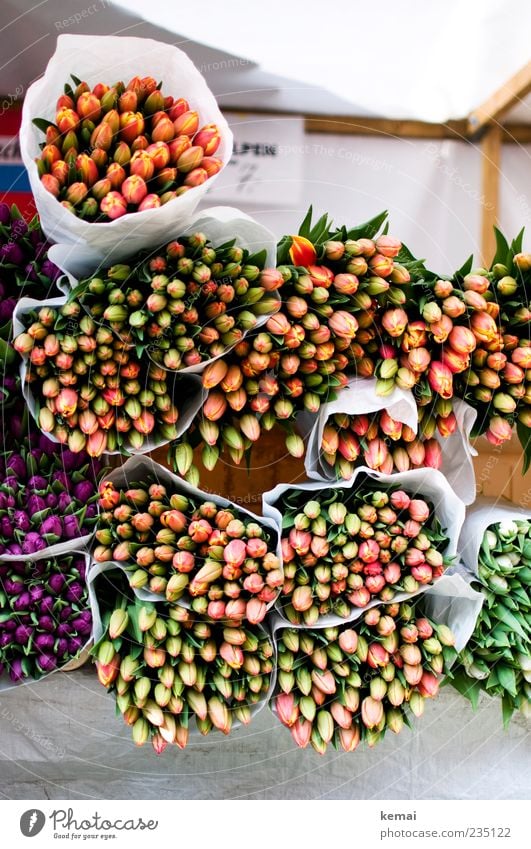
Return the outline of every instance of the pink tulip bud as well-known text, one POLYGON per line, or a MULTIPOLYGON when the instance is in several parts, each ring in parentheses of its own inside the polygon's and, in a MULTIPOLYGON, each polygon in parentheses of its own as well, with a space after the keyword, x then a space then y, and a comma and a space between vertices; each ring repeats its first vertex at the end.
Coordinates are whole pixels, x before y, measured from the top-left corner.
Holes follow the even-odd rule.
POLYGON ((418 583, 422 584, 426 584, 430 583, 433 579, 433 572, 432 568, 427 563, 411 567, 411 573, 413 577, 418 583))
POLYGON ((309 552, 312 539, 312 535, 306 531, 299 531, 293 528, 290 532, 289 537, 289 544, 298 555, 304 555, 309 552))
POLYGON ((245 615, 248 621, 252 624, 259 624, 265 618, 267 611, 266 604, 257 598, 252 598, 247 602, 245 615))
POLYGON ((489 425, 485 435, 488 441, 495 446, 500 446, 506 441, 510 440, 512 436, 512 428, 509 422, 499 416, 493 416, 489 421, 489 425))
POLYGON ((331 315, 328 319, 328 325, 330 329, 336 336, 350 340, 354 339, 355 336, 358 329, 358 323, 355 317, 349 313, 343 310, 338 310, 331 315))
POLYGON ((455 295, 451 295, 445 299, 442 304, 442 308, 445 315, 453 319, 457 318, 466 312, 466 304, 455 295))
POLYGON ((407 493, 402 490, 397 490, 390 495, 390 501, 393 507, 398 510, 403 510, 408 509, 410 502, 410 497, 407 493))
POLYGON ((297 721, 299 717, 299 709, 295 701, 293 693, 280 693, 275 700, 275 706, 278 717, 284 725, 291 728, 297 721))
POLYGON ((330 706, 330 712, 336 724, 343 729, 350 729, 352 725, 352 713, 338 701, 333 701, 330 706))
POLYGON ((361 707, 361 715, 362 721, 366 728, 371 729, 379 725, 384 717, 384 710, 382 702, 368 696, 362 700, 361 707))
POLYGON ((312 730, 312 723, 307 720, 300 719, 292 725, 290 729, 292 737, 297 746, 301 748, 306 748, 310 741, 312 730))
POLYGON ((408 323, 408 317, 406 312, 401 308, 386 310, 383 315, 381 321, 382 326, 391 337, 400 337, 404 332, 408 323))
POLYGON ((379 470, 386 461, 389 456, 389 452, 386 443, 381 439, 378 438, 369 440, 363 456, 370 469, 379 470))
POLYGON ((435 675, 429 672, 423 672, 421 679, 417 686, 418 691, 423 697, 427 698, 436 697, 439 687, 439 682, 435 675))
POLYGON ((375 244, 378 252, 384 256, 393 258, 399 255, 402 248, 402 243, 397 239, 387 235, 383 235, 377 238, 375 244))
POLYGON ((351 752, 356 749, 360 742, 360 734, 358 726, 355 725, 349 729, 339 729, 339 741, 343 750, 346 752, 351 752))
POLYGON ((428 381, 431 389, 445 399, 451 398, 453 394, 453 379, 452 372, 441 361, 432 361, 428 373, 428 381))
POLYGON ((430 509, 427 503, 421 499, 412 499, 409 504, 408 509, 409 514, 412 519, 419 522, 426 522, 430 515, 430 509))
POLYGON ((349 273, 342 273, 335 275, 333 283, 334 289, 341 294, 348 295, 352 295, 357 292, 359 285, 359 281, 356 275, 349 273))
POLYGON ((347 596, 348 600, 356 607, 362 608, 366 606, 369 602, 372 595, 366 587, 360 587, 362 588, 356 589, 347 596))
POLYGON ((100 211, 113 221, 118 218, 127 213, 127 202, 123 196, 118 192, 114 191, 109 191, 103 198, 100 203, 100 211))
POLYGON ((385 667, 389 661, 389 654, 380 643, 371 643, 368 649, 367 660, 367 664, 373 668, 385 667))
POLYGON ((338 643, 343 652, 348 654, 352 654, 356 651, 358 643, 358 636, 355 630, 350 628, 340 632, 338 639, 338 643))

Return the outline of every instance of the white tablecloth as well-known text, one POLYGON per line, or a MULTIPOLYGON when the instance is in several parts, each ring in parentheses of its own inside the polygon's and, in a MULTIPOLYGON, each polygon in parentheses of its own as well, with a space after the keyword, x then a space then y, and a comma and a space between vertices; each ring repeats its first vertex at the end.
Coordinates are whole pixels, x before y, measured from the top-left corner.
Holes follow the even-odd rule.
POLYGON ((351 754, 330 750, 324 757, 293 747, 289 733, 265 708, 249 728, 241 729, 226 739, 218 733, 194 740, 184 752, 173 747, 157 758, 150 746, 136 749, 130 738, 130 731, 115 713, 114 700, 98 683, 90 667, 67 674, 57 673, 42 682, 0 694, 0 797, 10 799, 128 799, 318 799, 525 799, 531 796, 530 727, 520 715, 504 733, 499 704, 485 697, 474 714, 466 701, 450 689, 444 688, 436 701, 428 703, 423 718, 417 720, 414 731, 405 730, 397 737, 391 734, 373 750, 364 747, 351 754))

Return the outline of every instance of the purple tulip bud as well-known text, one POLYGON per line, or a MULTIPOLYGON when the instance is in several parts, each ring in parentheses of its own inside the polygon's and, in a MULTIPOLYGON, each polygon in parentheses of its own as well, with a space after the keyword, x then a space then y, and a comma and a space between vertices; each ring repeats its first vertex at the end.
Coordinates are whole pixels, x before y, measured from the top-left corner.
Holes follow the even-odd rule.
POLYGON ((75 603, 79 602, 83 597, 85 592, 85 588, 78 582, 73 582, 68 588, 66 595, 67 600, 70 602, 75 603))
POLYGON ((72 502, 72 496, 67 492, 61 492, 58 497, 57 508, 60 513, 64 513, 71 504, 72 502))
POLYGON ((25 266, 24 271, 26 275, 26 282, 38 282, 39 279, 33 263, 30 262, 25 266))
POLYGON ((48 481, 41 475, 34 475, 28 480, 27 484, 28 488, 32 490, 46 490, 48 486, 48 481))
POLYGON ((64 518, 64 532, 66 539, 74 539, 81 536, 82 533, 77 517, 73 515, 69 515, 64 518))
POLYGON ((32 516, 36 513, 46 509, 46 503, 43 497, 34 493, 29 496, 27 503, 26 508, 30 516, 32 516))
POLYGON ((11 563, 11 570, 18 575, 24 576, 26 573, 26 565, 24 561, 16 561, 11 563))
POLYGON ((51 634, 39 634, 35 637, 34 644, 35 648, 42 652, 49 650, 53 650, 55 642, 55 637, 51 634))
POLYGON ((24 592, 18 595, 13 604, 14 610, 18 612, 26 610, 30 607, 31 603, 31 597, 29 592, 24 592))
POLYGON ((97 515, 98 509, 96 504, 94 503, 90 503, 87 508, 85 515, 86 519, 90 519, 96 517, 97 515))
POLYGON ((0 492, 0 510, 6 510, 7 508, 7 496, 5 492, 0 492))
POLYGON ((17 658, 11 662, 9 674, 12 681, 16 683, 24 679, 24 673, 22 667, 22 660, 17 658))
POLYGON ((47 563, 45 559, 41 559, 43 560, 36 561, 33 565, 32 569, 35 576, 40 576, 44 574, 47 570, 47 563))
POLYGON ((68 644, 68 653, 72 656, 76 655, 80 651, 84 644, 83 638, 79 636, 74 636, 69 639, 68 644))
POLYGON ((92 618, 89 620, 80 616, 71 621, 72 627, 76 630, 78 634, 87 635, 91 633, 92 627, 92 618))
POLYGON ((51 672, 56 668, 57 664, 57 659, 52 655, 46 654, 42 654, 37 657, 37 664, 42 672, 51 672))
POLYGON ((53 509, 57 508, 58 502, 58 497, 52 492, 51 492, 46 495, 45 499, 46 505, 49 508, 53 509))
POLYGON ((7 461, 6 468, 10 470, 16 479, 25 480, 27 476, 26 462, 23 457, 18 454, 13 454, 7 461))
POLYGON ((52 262, 47 258, 46 258, 42 264, 41 271, 42 274, 49 278, 51 282, 56 282, 62 273, 58 267, 52 262))
POLYGON ((12 236, 16 239, 20 239, 27 233, 28 229, 27 222, 23 219, 14 219, 11 224, 11 232, 12 236))
POLYGON ((17 302, 16 299, 11 297, 3 300, 0 303, 0 323, 3 324, 10 320, 11 320, 17 302))
POLYGON ((7 548, 7 552, 12 555, 18 556, 23 554, 22 546, 20 544, 16 543, 10 543, 8 547, 7 548))
POLYGON ((43 454, 42 450, 38 447, 34 447, 29 451, 30 455, 37 463, 37 465, 41 461, 43 454))
POLYGON ((86 576, 86 563, 83 557, 75 560, 73 566, 77 571, 81 580, 85 582, 86 576))
POLYGON ((8 632, 2 632, 0 635, 0 648, 5 648, 12 644, 13 640, 13 635, 8 632))
POLYGON ((36 253, 44 247, 48 247, 47 243, 43 243, 43 235, 40 227, 37 228, 29 232, 29 238, 32 245, 36 253))
POLYGON ((55 631, 56 626, 54 621, 52 617, 48 615, 40 615, 38 624, 40 629, 51 633, 55 631))
POLYGON ((62 623, 66 623, 72 614, 73 611, 71 606, 69 605, 65 605, 61 610, 59 614, 59 619, 60 619, 62 623))
POLYGON ((69 622, 61 622, 56 627, 55 631, 58 637, 64 637, 69 635, 73 629, 69 622))
POLYGON ((21 510, 16 510, 13 515, 13 523, 16 528, 24 532, 29 531, 31 527, 31 523, 28 516, 25 511, 21 510))
POLYGON ((50 576, 48 583, 51 591, 56 594, 60 594, 62 590, 66 580, 65 576, 61 573, 55 573, 50 576))
POLYGON ((9 205, 3 202, 0 205, 0 225, 8 225, 11 221, 11 213, 9 205))
POLYGON ((75 485, 73 490, 73 494, 76 499, 85 505, 89 500, 95 493, 95 486, 93 482, 86 480, 84 480, 75 485))
POLYGON ((22 249, 18 243, 9 241, 0 247, 0 258, 5 260, 6 263, 12 264, 18 266, 22 266, 24 263, 24 254, 22 249))
POLYGON ((38 533, 34 532, 29 532, 23 542, 22 547, 22 554, 33 554, 47 547, 46 543, 38 533))
POLYGON ((44 587, 40 586, 36 586, 30 587, 29 591, 32 603, 36 603, 42 600, 44 596, 45 591, 44 587))
POLYGON ((69 642, 66 638, 61 638, 57 641, 57 645, 55 649, 56 654, 59 658, 63 658, 68 652, 69 642))
POLYGON ((14 631, 16 628, 18 624, 17 620, 13 619, 9 619, 2 623, 1 628, 2 629, 9 631, 14 631))
MULTIPOLYGON (((13 474, 8 474, 5 478, 3 482, 3 488, 8 489, 17 490, 19 481, 17 477, 12 475, 13 474)), ((22 458, 18 458, 24 463, 24 468, 25 470, 25 464, 22 458)), ((26 472, 24 470, 24 479, 25 479, 26 472)))
POLYGON ((0 519, 0 535, 7 539, 12 539, 14 531, 11 521, 8 516, 3 515, 0 519))
POLYGON ((53 534, 60 537, 62 536, 63 530, 61 519, 57 516, 50 516, 41 523, 39 530, 39 533, 43 536, 47 534, 53 534))
POLYGON ((70 483, 68 475, 63 470, 58 470, 53 473, 52 478, 53 481, 58 481, 66 490, 70 483))
POLYGON ((6 578, 4 582, 4 589, 8 595, 18 595, 24 591, 24 582, 21 580, 14 580, 10 578, 6 578))
POLYGON ((57 443, 54 443, 43 434, 39 434, 38 445, 40 449, 41 449, 46 456, 51 457, 55 455, 57 451, 57 443))
POLYGON ((44 597, 41 601, 39 610, 41 614, 47 614, 52 613, 55 602, 55 598, 50 595, 44 597))
MULTIPOLYGON (((22 415, 14 414, 10 416, 9 427, 10 435, 16 440, 21 440, 23 435, 23 422, 22 415)), ((4 379, 4 385, 7 383, 8 375, 4 379)))
POLYGON ((33 627, 26 625, 19 625, 15 632, 15 641, 22 645, 26 645, 31 637, 33 633, 33 627))
POLYGON ((63 469, 67 472, 71 472, 76 470, 80 467, 81 463, 84 459, 82 453, 75 453, 67 449, 63 449, 61 456, 62 456, 62 461, 63 469))

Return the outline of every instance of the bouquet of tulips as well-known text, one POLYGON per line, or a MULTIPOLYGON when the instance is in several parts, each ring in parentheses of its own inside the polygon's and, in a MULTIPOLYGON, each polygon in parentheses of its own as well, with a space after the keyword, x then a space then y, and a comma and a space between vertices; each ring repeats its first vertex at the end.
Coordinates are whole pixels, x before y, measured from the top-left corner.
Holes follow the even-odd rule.
MULTIPOLYGON (((451 532, 443 530, 434 504, 416 494, 427 485, 422 472, 406 472, 401 482, 393 483, 393 478, 373 479, 361 470, 347 486, 310 484, 300 488, 280 486, 265 495, 266 515, 276 515, 281 523, 284 578, 278 609, 293 624, 315 625, 326 617, 327 624, 335 624, 339 619, 354 618, 357 612, 370 605, 412 595, 441 576, 450 562, 448 552, 451 532)), ((443 486, 444 478, 432 469, 427 471, 443 486)), ((463 510, 463 505, 454 497, 455 511, 463 510)), ((443 493, 433 491, 440 502, 443 493)), ((445 496, 451 497, 451 490, 445 488, 445 496)))
POLYGON ((96 562, 118 561, 128 571, 131 586, 138 590, 144 589, 173 603, 181 600, 195 612, 211 619, 258 624, 264 619, 268 608, 277 597, 283 581, 281 562, 277 553, 277 535, 272 524, 234 507, 222 499, 210 499, 203 493, 190 487, 183 487, 181 482, 154 463, 139 464, 134 460, 100 483, 99 526, 95 536, 99 544, 93 552, 96 562))
POLYGON ((476 433, 484 433, 492 445, 499 445, 510 439, 514 425, 525 452, 525 470, 529 464, 528 430, 531 420, 529 409, 531 402, 527 373, 531 363, 531 336, 528 292, 530 283, 531 255, 521 252, 523 233, 510 245, 497 230, 498 249, 490 272, 485 271, 476 277, 476 289, 484 298, 488 298, 489 314, 481 319, 476 318, 475 331, 478 340, 469 371, 462 375, 458 390, 478 412, 476 433))
MULTIPOLYGON (((501 507, 482 515, 500 519, 487 526, 483 533, 474 571, 473 587, 483 594, 485 600, 470 641, 460 655, 453 685, 476 706, 480 691, 501 698, 504 724, 508 724, 514 711, 519 709, 528 717, 531 712, 531 521, 508 508, 501 507)), ((467 523, 463 531, 467 534, 467 523)))
POLYGON ((134 742, 140 746, 150 741, 158 755, 171 743, 183 749, 187 745, 193 719, 198 731, 205 736, 215 729, 227 734, 238 724, 248 724, 257 710, 264 706, 274 681, 275 668, 273 643, 263 629, 247 624, 240 626, 209 623, 182 607, 164 602, 152 605, 133 596, 120 570, 111 570, 95 578, 96 596, 102 619, 101 628, 102 634, 94 649, 99 682, 115 694, 117 706, 125 721, 131 727, 134 742))
POLYGON ((101 467, 84 452, 74 453, 67 449, 60 448, 44 436, 35 433, 20 439, 17 447, 10 450, 5 454, 0 465, 0 553, 15 556, 30 555, 61 542, 78 541, 92 533, 97 514, 97 477, 101 467))
POLYGON ((185 389, 178 397, 179 406, 174 402, 175 388, 169 385, 167 372, 161 367, 138 358, 133 341, 125 336, 118 336, 108 327, 99 326, 83 309, 79 301, 58 301, 26 307, 23 303, 17 313, 19 332, 13 343, 16 350, 28 360, 25 378, 33 413, 40 428, 74 452, 87 451, 90 456, 97 457, 105 452, 145 450, 176 437, 200 403, 200 397, 194 382, 189 378, 182 378, 185 389))
POLYGON ((173 443, 173 459, 177 471, 192 483, 197 483, 200 476, 199 469, 193 465, 193 448, 202 444, 201 457, 202 465, 208 470, 214 469, 221 456, 227 453, 234 465, 240 465, 244 457, 250 457, 253 444, 258 442, 262 433, 270 430, 277 424, 283 425, 286 431, 286 447, 291 455, 301 457, 304 453, 304 441, 294 430, 296 409, 294 402, 282 392, 278 374, 279 351, 274 350, 274 339, 265 331, 259 331, 240 342, 222 358, 208 365, 202 375, 202 382, 207 396, 191 430, 173 443))
POLYGON ((201 117, 185 98, 162 94, 162 84, 151 77, 133 77, 126 86, 122 81, 110 86, 101 82, 92 87, 72 75, 73 86, 67 82, 57 101, 55 120, 34 119, 33 123, 44 133, 40 154, 36 161, 42 185, 70 212, 89 221, 113 221, 127 213, 157 208, 205 182, 224 167, 222 160, 214 155, 222 140, 216 123, 201 125, 201 117))
POLYGON ((106 268, 102 266, 76 286, 69 300, 80 303, 95 322, 110 328, 120 337, 134 342, 137 353, 145 349, 152 360, 170 371, 197 369, 208 361, 225 353, 264 317, 276 310, 279 304, 278 297, 268 293, 277 281, 274 269, 264 268, 266 249, 253 255, 247 250, 236 245, 236 238, 216 248, 204 233, 198 231, 171 242, 159 250, 143 252, 129 261, 106 268))
POLYGON ((92 618, 88 603, 86 580, 87 556, 80 554, 64 554, 53 557, 47 555, 0 563, 0 675, 6 672, 14 683, 29 679, 36 679, 65 665, 75 658, 88 641, 92 630, 92 618))
POLYGON ((55 283, 61 272, 47 257, 49 245, 43 233, 37 215, 28 224, 15 205, 10 207, 5 203, 0 203, 0 329, 4 327, 11 320, 18 298, 22 294, 31 297, 54 297, 55 283))
POLYGON ((383 738, 387 728, 398 734, 410 721, 410 716, 420 717, 424 711, 425 699, 437 696, 440 680, 456 657, 453 633, 447 625, 434 623, 421 614, 418 600, 411 603, 394 603, 369 609, 358 622, 351 626, 328 627, 320 630, 287 628, 277 629, 275 635, 278 642, 278 674, 276 692, 272 702, 274 713, 289 730, 297 746, 304 748, 310 744, 318 754, 324 754, 329 743, 346 751, 354 751, 362 740, 371 747, 383 738))

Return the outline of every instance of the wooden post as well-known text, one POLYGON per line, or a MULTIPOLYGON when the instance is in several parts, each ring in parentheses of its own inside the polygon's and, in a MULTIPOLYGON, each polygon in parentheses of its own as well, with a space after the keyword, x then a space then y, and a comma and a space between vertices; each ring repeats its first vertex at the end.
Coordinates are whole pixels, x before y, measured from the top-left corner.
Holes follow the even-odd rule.
POLYGON ((485 267, 489 267, 495 254, 495 237, 493 227, 498 223, 499 205, 499 184, 501 160, 501 148, 502 130, 499 124, 493 124, 487 131, 481 141, 482 167, 482 210, 481 233, 481 250, 482 262, 485 267))

